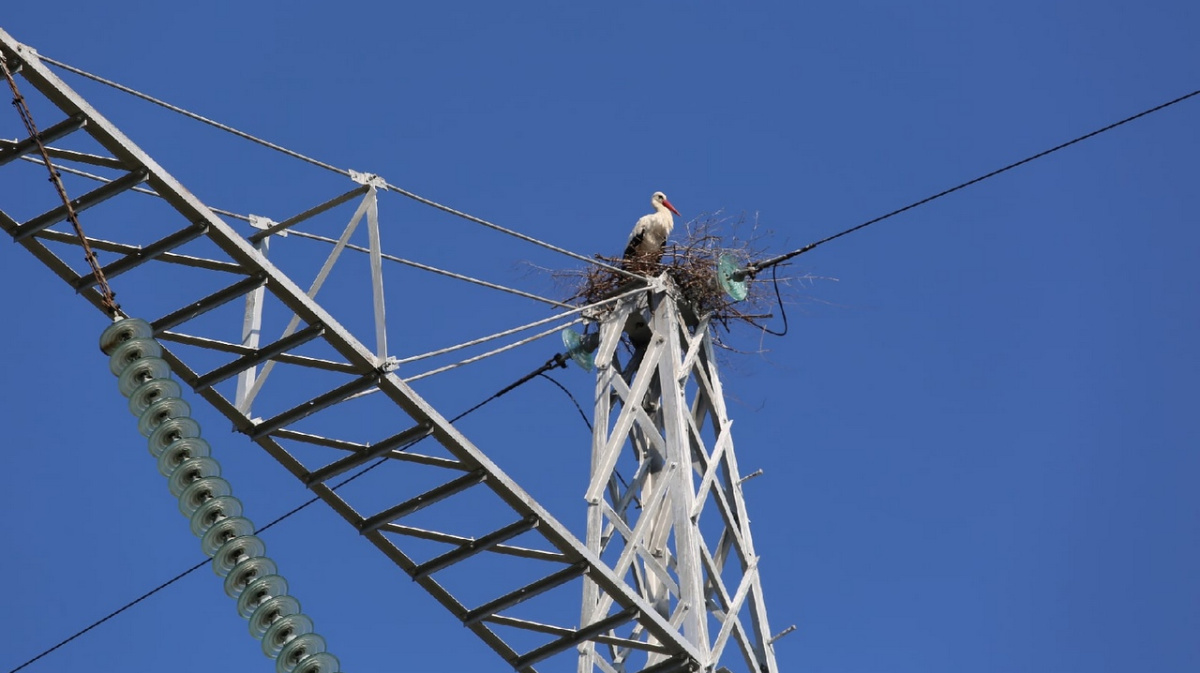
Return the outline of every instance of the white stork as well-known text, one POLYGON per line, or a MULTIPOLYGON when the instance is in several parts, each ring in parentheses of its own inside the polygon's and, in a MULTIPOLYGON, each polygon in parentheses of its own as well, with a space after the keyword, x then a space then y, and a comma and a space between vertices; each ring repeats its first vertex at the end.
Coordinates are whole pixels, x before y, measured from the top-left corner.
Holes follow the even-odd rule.
POLYGON ((656 212, 640 217, 631 233, 623 257, 627 260, 655 264, 661 257, 664 245, 674 226, 673 214, 680 215, 664 194, 660 191, 652 194, 651 203, 656 212))

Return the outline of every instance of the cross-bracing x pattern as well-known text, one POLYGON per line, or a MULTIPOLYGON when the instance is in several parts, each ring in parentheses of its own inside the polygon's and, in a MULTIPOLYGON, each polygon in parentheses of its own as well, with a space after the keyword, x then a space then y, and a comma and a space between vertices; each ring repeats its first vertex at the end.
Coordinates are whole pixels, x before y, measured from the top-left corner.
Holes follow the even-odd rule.
MULTIPOLYGON (((777 671, 776 666, 742 488, 707 318, 684 312, 664 275, 653 293, 624 300, 600 320, 592 468, 588 492, 587 546, 626 580, 699 651, 707 668, 726 667, 725 653, 731 637, 741 651, 747 671, 777 671), (627 362, 622 366, 617 349, 624 335, 632 343, 627 362)), ((601 652, 592 643, 585 647, 578 672, 621 670, 630 650, 608 645, 601 652)), ((609 611, 611 599, 586 582, 581 622, 586 623, 609 611)), ((651 665, 661 657, 651 653, 651 665)))
MULTIPOLYGON (((714 490, 731 533, 709 554, 704 544, 688 544, 652 568, 642 553, 632 582, 599 558, 607 546, 584 544, 390 370, 383 324, 375 188, 369 175, 357 187, 304 213, 362 198, 343 238, 366 216, 370 230, 377 349, 370 350, 315 300, 321 283, 345 243, 336 246, 307 292, 267 257, 268 237, 303 219, 303 214, 277 224, 259 220, 260 232, 243 238, 42 64, 35 53, 0 30, 0 55, 61 114, 40 134, 45 142, 81 131, 101 152, 54 151, 55 160, 118 172, 113 180, 75 199, 75 211, 96 214, 139 207, 127 200, 131 191, 153 192, 165 204, 154 218, 119 228, 110 240, 88 236, 92 247, 116 257, 102 269, 110 280, 121 275, 124 310, 148 314, 157 339, 174 344, 164 355, 175 374, 347 521, 515 669, 533 672, 541 661, 557 665, 574 656, 606 670, 665 672, 709 668, 722 644, 702 636, 708 627, 698 610, 669 610, 671 601, 737 614, 742 599, 761 610, 761 593, 752 569, 748 600, 717 581, 731 549, 743 560, 753 556, 740 497, 729 483, 714 490), (402 427, 371 441, 349 435, 360 423, 347 402, 366 392, 411 419, 402 427), (382 457, 396 478, 383 489, 360 488, 350 496, 329 485, 334 478, 382 457), (414 517, 447 504, 499 517, 486 531, 467 530, 482 517, 435 516, 436 525, 420 525, 414 517), (268 306, 275 316, 293 316, 280 339, 262 344, 262 315, 268 306), (300 372, 310 388, 265 384, 268 366, 300 372), (432 450, 419 453, 404 450, 426 435, 437 441, 432 450), (485 590, 461 584, 464 576, 493 578, 485 590), (584 592, 589 601, 572 615, 561 612, 584 592), (686 585, 670 578, 684 562, 686 585), (250 415, 251 404, 268 414, 264 419, 250 415), (212 335, 239 331, 241 341, 212 335)), ((73 233, 53 228, 64 218, 47 193, 45 210, 21 222, 0 209, 0 227, 96 307, 103 308, 95 277, 63 260, 56 252, 81 243, 73 233)), ((687 337, 689 357, 704 371, 707 402, 686 414, 682 395, 664 395, 662 413, 675 420, 652 448, 649 432, 638 440, 641 452, 700 441, 697 424, 725 416, 708 340, 687 337)), ((673 524, 685 520, 689 503, 706 501, 650 467, 638 474, 637 483, 660 494, 664 514, 648 540, 691 535, 692 528, 673 524)), ((753 620, 754 637, 736 621, 727 629, 760 670, 775 670, 769 649, 761 646, 765 617, 753 620)), ((693 462, 726 466, 712 473, 727 482, 737 476, 729 440, 691 462, 667 455, 681 475, 693 462)), ((29 153, 32 142, 18 141, 0 146, 0 168, 29 153)), ((663 338, 657 362, 678 361, 679 339, 663 338)), ((660 312, 653 328, 660 334, 679 334, 677 319, 660 312)), ((635 527, 626 503, 610 523, 635 527)), ((646 534, 620 530, 624 539, 641 540, 646 534)), ((21 209, 38 195, 21 195, 21 209)))
MULTIPOLYGON (((0 30, 0 56, 62 116, 46 127, 65 142, 82 127, 86 139, 101 152, 54 151, 55 160, 114 170, 119 178, 76 199, 76 211, 100 217, 120 210, 119 227, 105 229, 113 240, 88 237, 93 248, 116 257, 103 268, 108 278, 120 277, 123 310, 147 315, 158 340, 174 344, 163 353, 176 375, 354 527, 515 669, 533 672, 541 661, 554 667, 577 658, 574 648, 597 644, 656 655, 647 668, 659 673, 702 667, 702 655, 640 593, 625 582, 491 460, 390 370, 382 337, 375 351, 366 347, 265 254, 266 235, 245 239, 42 64, 35 53, 0 30), (407 415, 407 424, 373 441, 348 436, 362 418, 347 400, 376 389, 373 399, 407 415), (250 312, 237 310, 246 298, 277 316, 293 316, 294 331, 269 343, 212 336, 211 332, 263 332, 250 312), (328 484, 335 477, 381 457, 392 470, 385 488, 359 488, 345 495, 328 484), (252 381, 246 374, 271 361, 302 374, 314 390, 252 381), (593 619, 581 624, 574 609, 585 578, 608 609, 592 609, 593 619), (134 188, 161 196, 160 209, 151 219, 124 215, 141 207, 127 198, 134 188), (460 503, 426 526, 411 517, 437 510, 446 503, 460 503), (264 420, 247 414, 248 399, 255 384, 263 391, 254 401, 256 411, 266 409, 264 420), (403 450, 428 434, 438 443, 422 453, 403 450), (468 530, 483 519, 481 511, 500 519, 488 530, 468 530), (486 588, 461 583, 463 576, 492 577, 486 588), (472 516, 451 516, 466 509, 472 516)), ((19 221, 7 213, 36 206, 33 192, 0 207, 0 227, 94 306, 103 307, 90 272, 76 270, 58 253, 80 244, 72 233, 53 228, 63 220, 48 193, 39 215, 19 221)), ((372 220, 373 186, 369 181, 337 199, 361 198, 359 216, 372 220)), ((0 167, 28 154, 31 143, 15 142, 0 149, 0 167)))

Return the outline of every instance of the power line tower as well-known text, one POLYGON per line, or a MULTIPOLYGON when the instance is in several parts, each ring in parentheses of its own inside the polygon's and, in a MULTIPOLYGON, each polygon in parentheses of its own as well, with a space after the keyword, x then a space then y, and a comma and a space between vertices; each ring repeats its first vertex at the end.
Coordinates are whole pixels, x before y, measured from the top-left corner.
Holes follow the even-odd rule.
MULTIPOLYGON (((587 493, 587 549, 603 559, 695 648, 708 670, 718 667, 731 640, 737 644, 750 671, 777 671, 749 520, 741 489, 745 478, 739 472, 707 315, 698 317, 665 273, 645 293, 627 298, 605 312, 591 341, 597 373, 591 472, 587 493), (624 337, 631 347, 623 365, 617 348, 624 337), (632 477, 620 477, 619 465, 632 477)), ((611 601, 590 581, 585 583, 581 623, 589 623, 608 612, 611 601)), ((591 643, 581 649, 580 673, 607 668, 591 643)), ((622 663, 627 652, 613 647, 608 660, 622 663)), ((666 656, 651 653, 651 665, 666 656)))
POLYGON ((596 418, 585 541, 577 536, 411 388, 413 381, 441 370, 402 379, 388 350, 378 203, 380 193, 399 190, 377 177, 320 165, 353 180, 353 185, 278 222, 216 210, 202 202, 58 77, 36 53, 0 29, 0 55, 6 67, 44 97, 37 109, 57 115, 35 136, 0 143, 0 180, 44 144, 57 172, 105 183, 62 204, 49 191, 5 192, 0 227, 95 307, 111 312, 97 286, 100 274, 121 285, 123 309, 151 317, 149 327, 174 375, 280 464, 515 669, 527 673, 568 668, 614 673, 735 670, 776 673, 753 544, 707 322, 680 304, 665 277, 590 307, 566 308, 553 318, 573 323, 583 311, 598 321, 596 418), (361 220, 368 228, 372 303, 366 323, 376 345, 371 349, 317 300, 319 290, 361 220), (318 217, 335 214, 342 205, 356 209, 306 291, 268 242, 318 217), (153 218, 124 219, 101 239, 61 228, 72 212, 103 216, 147 195, 159 198, 153 218), (387 409, 374 417, 407 419, 381 436, 361 437, 364 396, 387 409), (378 461, 381 487, 357 484, 353 494, 337 489, 335 478, 378 461), (99 272, 71 264, 80 245, 112 258, 99 272), (286 316, 287 328, 275 341, 261 339, 264 315, 286 316), (634 347, 623 365, 616 351, 624 334, 634 347), (724 655, 731 639, 743 654, 741 664, 724 655), (408 450, 427 436, 437 443, 426 452, 408 450), (37 214, 20 221, 7 213, 31 208, 37 214), (433 509, 443 513, 424 525, 420 517, 433 509), (250 227, 240 232, 226 218, 244 220, 250 227), (271 368, 287 370, 267 381, 271 368), (623 484, 618 469, 632 476, 623 484))

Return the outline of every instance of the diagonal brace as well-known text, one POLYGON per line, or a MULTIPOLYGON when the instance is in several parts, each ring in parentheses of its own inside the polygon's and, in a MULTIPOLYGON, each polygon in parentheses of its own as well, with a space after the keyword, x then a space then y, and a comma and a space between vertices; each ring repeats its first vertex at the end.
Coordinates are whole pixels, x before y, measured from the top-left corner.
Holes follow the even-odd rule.
POLYGON ((324 334, 325 327, 318 323, 309 326, 290 336, 281 339, 233 361, 197 378, 193 383, 193 387, 196 392, 200 392, 234 376, 243 371, 310 341, 324 334))
MULTIPOLYGON (((208 224, 202 222, 197 222, 144 247, 136 250, 102 268, 100 272, 105 279, 111 279, 156 258, 169 251, 201 236, 206 232, 208 224)), ((97 283, 97 274, 93 272, 79 278, 72 283, 73 287, 79 292, 97 283)))
POLYGON ((386 524, 422 509, 480 483, 487 478, 486 471, 481 468, 441 485, 367 519, 359 527, 360 533, 365 534, 372 532, 386 524))
POLYGON ((152 323, 153 332, 157 335, 182 323, 191 320, 240 296, 266 283, 266 274, 258 274, 246 278, 167 315, 160 318, 152 323))
POLYGON ((364 185, 307 210, 299 214, 272 225, 247 237, 248 241, 255 244, 273 234, 280 232, 337 206, 356 197, 366 193, 368 186, 364 185))
MULTIPOLYGON (((81 196, 70 202, 70 210, 77 213, 98 204, 123 192, 144 181, 148 175, 147 169, 141 168, 81 196)), ((69 212, 67 206, 63 205, 35 217, 19 226, 13 233, 14 241, 19 242, 45 229, 66 219, 69 212)))
POLYGON ((536 527, 538 523, 536 517, 528 516, 521 520, 497 530, 478 539, 468 542, 425 563, 420 565, 411 573, 414 579, 420 579, 432 573, 459 562, 524 533, 536 527))
POLYGON ((87 119, 81 114, 76 114, 39 132, 36 137, 32 136, 16 143, 0 149, 0 167, 31 152, 38 144, 39 138, 42 144, 53 142, 84 126, 87 119))
POLYGON ((518 604, 559 586, 585 573, 587 569, 587 562, 581 561, 474 609, 468 611, 461 617, 465 626, 470 626, 500 611, 518 604))
POLYGON ((254 425, 249 433, 250 439, 257 440, 285 426, 342 401, 357 393, 376 385, 381 375, 377 370, 369 373, 267 420, 254 425))
POLYGON ((628 608, 620 612, 590 625, 579 629, 572 634, 550 642, 527 653, 510 662, 514 669, 519 671, 590 638, 615 628, 629 621, 637 618, 639 611, 635 608, 628 608))
POLYGON ((310 487, 315 484, 319 484, 356 467, 368 461, 382 456, 397 448, 414 442, 432 433, 432 423, 424 422, 336 461, 308 474, 303 480, 306 486, 310 487))

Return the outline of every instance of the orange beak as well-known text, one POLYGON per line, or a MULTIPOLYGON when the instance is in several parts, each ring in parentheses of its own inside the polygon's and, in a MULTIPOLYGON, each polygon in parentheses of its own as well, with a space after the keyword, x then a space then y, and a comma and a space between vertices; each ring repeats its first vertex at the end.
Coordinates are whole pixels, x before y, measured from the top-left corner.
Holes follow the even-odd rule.
POLYGON ((663 205, 677 216, 682 216, 676 209, 668 200, 664 198, 663 201, 663 205))

